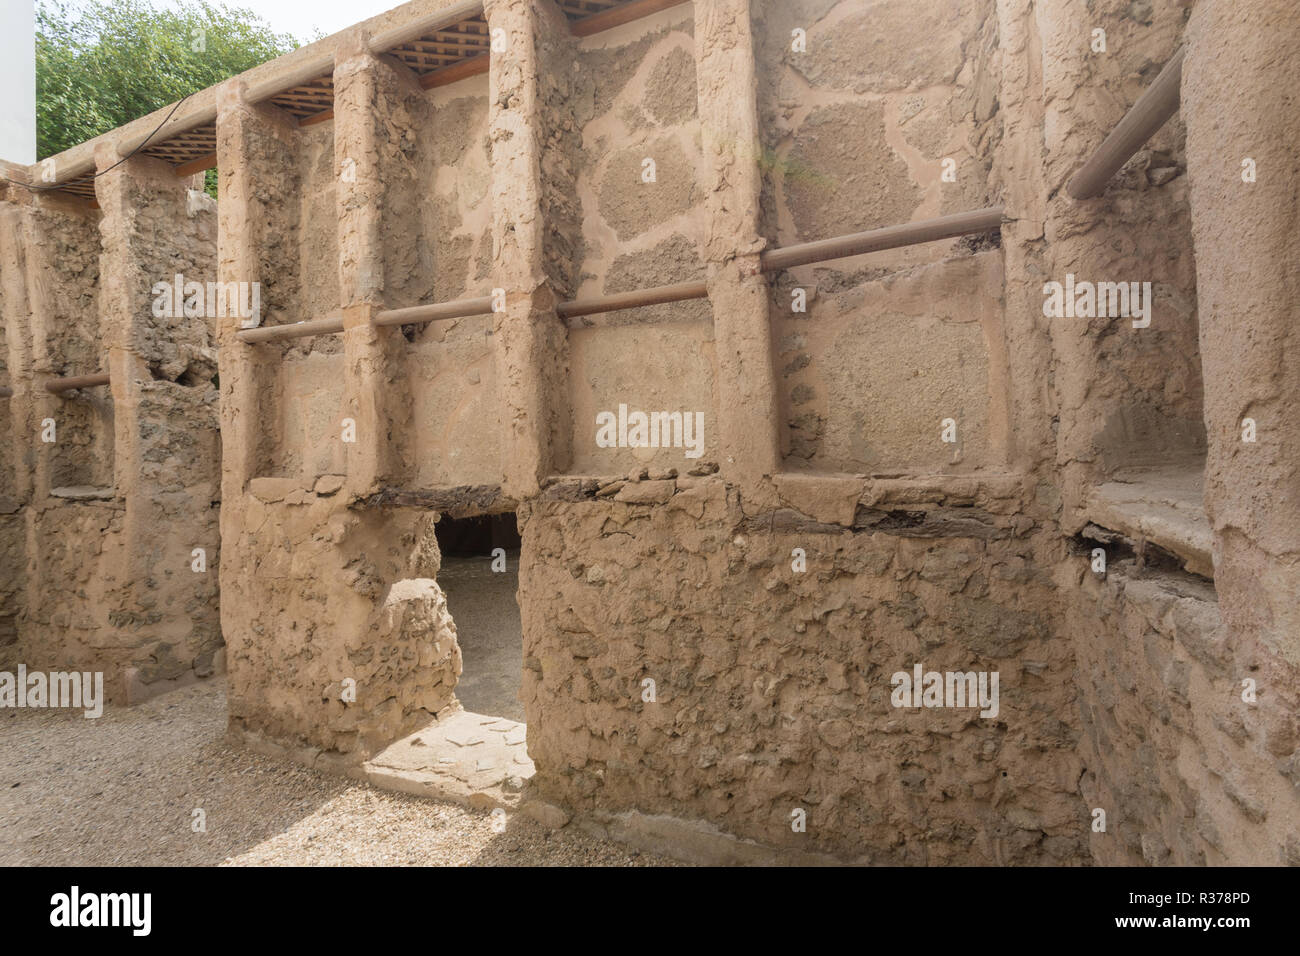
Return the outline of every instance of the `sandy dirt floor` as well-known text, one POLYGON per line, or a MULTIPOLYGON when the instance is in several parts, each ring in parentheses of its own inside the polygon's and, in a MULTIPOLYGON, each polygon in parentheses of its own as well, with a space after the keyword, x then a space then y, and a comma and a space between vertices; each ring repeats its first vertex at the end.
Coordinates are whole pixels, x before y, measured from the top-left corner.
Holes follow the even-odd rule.
POLYGON ((0 865, 653 865, 673 862, 593 837, 571 826, 551 834, 517 812, 508 815, 504 832, 496 833, 489 813, 391 793, 225 745, 225 684, 218 679, 161 697, 134 709, 107 708, 101 718, 87 721, 79 711, 0 710, 0 865), (193 831, 194 809, 205 811, 206 832, 193 831))

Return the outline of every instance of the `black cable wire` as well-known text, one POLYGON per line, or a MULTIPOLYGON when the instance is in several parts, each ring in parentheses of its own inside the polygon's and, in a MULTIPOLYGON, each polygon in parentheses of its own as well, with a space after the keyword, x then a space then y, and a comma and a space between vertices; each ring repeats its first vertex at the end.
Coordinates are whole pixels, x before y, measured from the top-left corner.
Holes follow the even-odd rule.
POLYGON ((116 168, 120 165, 133 157, 153 139, 171 119, 182 104, 194 94, 188 94, 175 103, 173 108, 160 124, 130 153, 103 171, 81 176, 66 182, 47 185, 35 185, 13 180, 7 177, 1 177, 7 182, 35 192, 63 189, 67 187, 87 180, 92 181, 116 168))

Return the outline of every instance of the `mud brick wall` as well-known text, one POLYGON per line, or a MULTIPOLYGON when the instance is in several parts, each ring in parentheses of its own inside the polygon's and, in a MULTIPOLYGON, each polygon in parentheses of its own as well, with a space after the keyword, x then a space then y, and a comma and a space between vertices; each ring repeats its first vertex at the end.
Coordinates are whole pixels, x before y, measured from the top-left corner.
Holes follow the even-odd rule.
POLYGON ((302 304, 313 312, 273 315, 268 325, 344 312, 349 331, 255 348, 237 342, 233 322, 222 326, 223 436, 227 443, 221 537, 241 561, 223 567, 224 619, 230 654, 229 702, 231 731, 252 746, 294 753, 312 763, 344 766, 365 757, 452 706, 461 661, 453 624, 436 582, 439 557, 431 513, 354 510, 359 496, 387 487, 441 483, 442 477, 500 480, 499 461, 470 447, 464 428, 489 436, 457 407, 473 372, 493 374, 491 323, 468 321, 435 327, 371 331, 355 321, 376 309, 429 302, 436 288, 468 289, 473 269, 462 233, 478 241, 486 224, 484 190, 457 192, 452 171, 459 160, 485 162, 483 94, 428 100, 401 64, 366 53, 366 36, 358 31, 334 55, 335 119, 310 136, 322 153, 305 166, 291 146, 298 131, 273 110, 249 103, 238 79, 223 87, 217 126, 223 197, 221 270, 224 281, 251 280, 280 265, 273 253, 332 266, 332 275, 302 304), (468 140, 478 128, 475 150, 447 150, 446 141, 428 135, 442 121, 468 140), (424 182, 442 176, 442 198, 424 203, 424 182), (344 441, 344 421, 354 424, 356 442, 344 441), (285 205, 296 210, 296 219, 278 214, 285 205), (415 424, 430 409, 434 421, 415 424))
MULTIPOLYGON (((27 469, 24 457, 14 437, 15 424, 7 408, 0 411, 0 529, 0 609, 0 649, 13 645, 18 640, 18 615, 23 602, 23 524, 16 477, 27 469)), ((8 283, 0 280, 0 379, 7 383, 13 380, 10 364, 8 323, 4 320, 15 306, 13 296, 21 294, 21 290, 11 288, 8 283)), ((8 209, 0 209, 0 224, 7 232, 13 223, 8 209)), ((0 255, 9 255, 13 248, 0 245, 0 255)))
POLYGON ((12 229, 3 269, 3 304, 9 383, 16 391, 6 410, 13 458, 6 478, 5 535, 5 662, 34 668, 103 671, 110 700, 130 703, 219 671, 223 666, 217 590, 220 445, 216 425, 216 354, 210 328, 202 318, 157 314, 155 283, 211 281, 215 276, 215 204, 154 159, 131 159, 96 180, 98 209, 75 200, 10 188, 5 214, 12 229), (53 377, 109 372, 112 385, 51 396, 42 386, 53 377), (41 441, 48 421, 54 421, 54 443, 41 441), (195 549, 202 549, 202 571, 194 571, 195 549))
POLYGON ((58 197, 34 197, 7 186, 3 213, 5 224, 0 272, 8 386, 16 392, 4 409, 9 436, 4 511, 4 660, 13 664, 34 659, 61 660, 74 654, 89 660, 97 655, 84 642, 108 620, 99 613, 97 571, 105 570, 101 555, 106 533, 120 526, 120 502, 72 502, 49 495, 52 487, 98 486, 98 494, 112 498, 114 432, 111 400, 103 393, 73 393, 75 399, 62 408, 40 387, 39 380, 73 366, 78 374, 103 368, 98 302, 100 262, 97 215, 83 204, 58 197), (54 413, 60 420, 64 445, 41 442, 42 423, 54 413), (61 598, 46 590, 46 581, 68 589, 61 598), (46 523, 47 512, 52 520, 40 544, 32 539, 46 523), (54 322, 34 321, 38 312, 54 322), (97 593, 86 594, 88 583, 97 593))
POLYGON ((454 626, 435 583, 439 559, 431 515, 351 514, 343 497, 303 489, 295 479, 254 479, 250 493, 240 498, 238 536, 224 535, 228 553, 259 552, 257 567, 224 572, 222 579, 230 659, 229 700, 231 729, 253 746, 287 747, 315 764, 346 763, 375 751, 432 718, 449 705, 460 665, 454 626), (355 681, 355 703, 344 700, 345 680, 355 681), (267 529, 274 529, 276 547, 268 546, 267 529))
POLYGON ((1289 507, 1278 495, 1295 483, 1267 463, 1279 461, 1279 431, 1261 445, 1241 442, 1242 417, 1266 405, 1283 385, 1274 370, 1286 350, 1277 334, 1244 316, 1266 312, 1277 287, 1244 278, 1232 264, 1260 251, 1250 247, 1290 205, 1291 174, 1256 191, 1241 180, 1242 158, 1269 152, 1275 139, 1260 126, 1274 90, 1258 64, 1295 56, 1298 19, 1280 4, 1227 5, 1209 2, 1101 6, 1086 16, 1071 3, 1044 6, 1047 186, 1054 189, 1069 176, 1080 132, 1122 114, 1126 85, 1144 86, 1180 44, 1186 48, 1182 109, 1098 198, 1071 205, 1058 194, 1049 204, 1045 235, 1058 277, 1066 271, 1150 276, 1156 285, 1152 326, 1138 331, 1121 320, 1051 321, 1059 402, 1058 458, 1065 530, 1078 528, 1087 486, 1099 476, 1153 465, 1205 476, 1204 510, 1213 536, 1213 582, 1165 565, 1113 564, 1104 579, 1077 566, 1061 582, 1067 599, 1065 629, 1077 646, 1085 775, 1079 785, 1091 808, 1107 812, 1108 830, 1091 834, 1092 856, 1101 863, 1294 865, 1297 812, 1294 602, 1275 597, 1292 589, 1294 540, 1289 507), (1062 42, 1087 22, 1106 29, 1112 57, 1088 56, 1062 42), (1279 28, 1265 41, 1245 26, 1252 16, 1268 16, 1279 28))
MULTIPOLYGON (((496 0, 486 15, 509 39, 487 77, 420 94, 379 58, 364 65, 373 100, 336 102, 336 167, 357 143, 369 151, 356 192, 339 189, 342 307, 390 308, 505 289, 508 306, 489 320, 454 320, 387 336, 353 325, 339 342, 278 346, 236 359, 287 381, 279 351, 315 355, 319 368, 263 400, 310 408, 330 457, 306 467, 294 446, 274 451, 294 468, 246 473, 237 487, 248 510, 227 519, 246 561, 228 580, 243 606, 289 606, 266 623, 228 612, 241 666, 232 687, 232 724, 253 739, 304 746, 312 759, 353 763, 451 697, 418 698, 424 666, 371 657, 386 596, 437 573, 424 515, 370 506, 375 497, 520 505, 526 706, 538 796, 605 824, 627 813, 672 819, 764 845, 874 862, 1175 862, 1224 851, 1175 841, 1185 809, 1146 786, 1153 760, 1190 741, 1214 756, 1231 740, 1227 718, 1190 717, 1147 746, 1143 722, 1164 718, 1115 688, 1182 679, 1134 652, 1174 633, 1150 592, 1093 576, 1079 541, 1092 484, 1151 462, 1195 469, 1203 453, 1196 303, 1181 126, 1172 123, 1098 200, 1073 204, 1060 188, 1174 49, 1186 19, 1183 4, 1036 7, 1014 0, 937 5, 836 2, 675 7, 592 38, 573 39, 551 6, 496 0), (1008 207, 1001 239, 945 242, 779 273, 768 286, 744 275, 761 248, 1000 203, 1008 207), (1155 283, 1153 329, 1044 319, 1042 284, 1065 273, 1155 283), (936 669, 996 671, 1003 683, 999 718, 892 708, 889 675, 919 662, 936 669), (693 464, 670 452, 595 447, 594 414, 619 406, 705 411, 707 454, 693 464), (704 277, 709 300, 558 323, 556 301, 704 277), (380 431, 348 450, 333 435, 350 409, 380 431), (339 675, 361 672, 369 684, 359 711, 336 703, 339 675), (499 497, 457 496, 457 487, 501 482, 499 497), (1092 28, 1105 28, 1114 57, 1088 52, 1092 28), (1110 806, 1111 832, 1090 830, 1095 805, 1110 806), (947 417, 958 423, 956 448, 938 440, 947 417), (793 808, 809 812, 807 833, 790 830, 793 808), (807 552, 808 572, 790 569, 794 548, 807 552), (807 291, 808 312, 790 309, 795 288, 807 291), (639 696, 648 676, 660 690, 653 705, 639 696), (790 49, 794 29, 806 30, 806 54, 790 49)), ((1185 576, 1201 630, 1218 609, 1211 581, 1185 576)), ((270 155, 257 175, 309 187, 270 155)), ((1279 836, 1247 816, 1246 832, 1267 849, 1279 836)), ((1231 829, 1223 797, 1205 825, 1231 829)), ((1188 708, 1219 713, 1195 684, 1188 708)), ((247 257, 268 243, 249 225, 247 257)), ((269 441, 303 445, 294 430, 269 441)))
MULTIPOLYGON (((345 768, 453 708, 460 650, 437 583, 439 516, 518 511, 524 544, 520 573, 525 703, 535 799, 632 838, 708 839, 847 861, 898 863, 1296 863, 1296 462, 1286 396, 1294 394, 1286 246, 1297 190, 1288 151, 1285 93, 1260 65, 1300 57, 1300 22, 1283 0, 926 0, 721 0, 681 4, 585 38, 551 0, 487 0, 481 13, 502 42, 482 74, 430 90, 372 38, 451 3, 418 0, 309 48, 332 59, 333 121, 304 126, 249 94, 267 73, 233 79, 215 90, 220 181, 218 278, 261 282, 264 326, 341 316, 344 332, 250 346, 219 322, 222 582, 232 732, 250 744, 345 768), (991 206, 1005 208, 1000 235, 939 242, 759 275, 763 249, 991 206), (1205 551, 1189 574, 1141 529, 1097 525, 1097 486, 1156 467, 1199 490, 1178 502, 1205 551), (1094 200, 1071 200, 1064 186, 1179 47, 1186 46, 1182 109, 1094 200), (1153 283, 1152 326, 1043 315, 1045 283, 1076 279, 1153 283), (1000 675, 1000 714, 892 707, 891 676, 913 667, 1000 675), (596 446, 595 415, 619 409, 705 413, 705 453, 596 446), (561 321, 560 302, 683 281, 705 281, 707 299, 561 321), (375 312, 499 291, 505 302, 494 314, 403 328, 373 327, 375 312), (1263 157, 1272 173, 1243 193, 1240 157, 1263 157), (1259 419, 1262 441, 1240 442, 1242 417, 1259 419), (1095 544, 1112 566, 1093 570, 1095 544)), ((78 437, 52 456, 19 441, 0 460, 0 568, 23 568, 23 588, 0 581, 0 648, 22 647, 29 621, 87 649, 129 632, 129 665, 163 675, 201 660, 213 642, 182 631, 183 613, 204 622, 216 596, 140 570, 142 560, 168 566, 211 484, 179 464, 208 454, 201 429, 188 445, 181 425, 211 414, 209 343, 196 326, 122 324, 139 286, 101 279, 107 262, 203 271, 212 211, 186 212, 144 161, 103 185, 99 212, 52 197, 5 196, 0 290, 7 375, 18 390, 0 434, 31 435, 52 402, 32 382, 112 365, 113 391, 59 401, 78 437), (31 583, 59 579, 70 596, 55 610, 31 583), (142 643, 147 624, 175 654, 142 643), (75 502, 48 489, 88 486, 75 502)))
POLYGON ((1093 632, 1093 640, 1078 643, 1085 753, 1088 770, 1080 785, 1091 806, 1107 812, 1107 832, 1092 834, 1093 858, 1105 865, 1300 865, 1300 846, 1294 830, 1297 775, 1294 686, 1277 686, 1257 660, 1242 660, 1222 624, 1214 589, 1204 581, 1174 570, 1137 570, 1130 560, 1116 564, 1103 582, 1083 573, 1069 611, 1071 630, 1093 632), (1243 697, 1243 677, 1254 680, 1258 689, 1249 703, 1243 697))
MULTIPOLYGON (((26 209, 22 236, 26 256, 11 261, 16 281, 24 267, 28 287, 21 299, 15 296, 16 349, 26 344, 33 373, 51 375, 92 374, 106 369, 105 340, 100 315, 101 241, 97 214, 57 199, 41 197, 26 209), (48 324, 36 317, 49 318, 48 324)), ((32 395, 40 422, 52 415, 63 424, 64 439, 40 449, 44 454, 33 457, 33 468, 44 471, 50 488, 77 487, 112 488, 115 433, 113 404, 105 391, 75 392, 70 401, 55 399, 39 388, 32 395)), ((36 422, 24 422, 23 436, 36 422)))
MULTIPOLYGON (((261 141, 263 150, 256 170, 275 168, 276 176, 258 175, 253 178, 261 202, 274 207, 277 214, 259 227, 265 231, 258 274, 263 290, 263 326, 319 319, 339 309, 338 249, 333 124, 320 124, 302 131, 301 144, 296 138, 287 143, 268 133, 261 141)), ((270 476, 337 473, 343 469, 335 437, 341 408, 344 358, 341 340, 328 338, 299 340, 259 352, 262 388, 267 392, 268 419, 261 440, 262 467, 258 473, 270 476)), ((272 114, 272 128, 284 131, 288 121, 272 114)))
MULTIPOLYGON (((1001 471, 1010 451, 1001 253, 951 243, 888 259, 875 273, 837 272, 826 294, 810 289, 816 314, 784 318, 781 285, 760 300, 774 340, 769 373, 789 376, 816 361, 821 404, 839 414, 829 451, 812 462, 826 477, 765 473, 757 483, 727 481, 740 456, 723 456, 723 477, 664 453, 643 460, 625 448, 577 459, 574 471, 604 477, 557 481, 520 511, 524 537, 520 597, 525 632, 525 704, 539 790, 549 799, 604 821, 628 812, 701 822, 753 842, 859 860, 903 862, 1077 861, 1086 858, 1085 809, 1078 793, 1073 648, 1059 637, 1050 569, 1065 558, 1032 482, 953 479, 964 467, 939 440, 940 415, 922 425, 916 390, 891 396, 889 375, 924 369, 959 408, 972 408, 965 469, 1001 471), (922 659, 937 668, 998 670, 1020 702, 1005 723, 897 711, 889 704, 889 675, 922 659), (807 834, 792 832, 789 813, 799 807, 810 814, 807 834), (665 688, 655 704, 641 700, 645 678, 665 688), (916 475, 875 484, 853 471, 916 475), (807 551, 809 572, 791 570, 794 548, 807 551), (947 834, 941 850, 922 836, 927 829, 947 834), (1013 788, 1018 805, 1002 806, 1013 788)), ((874 153, 852 169, 833 160, 880 142, 852 122, 832 122, 837 109, 877 110, 901 100, 819 72, 827 93, 786 116, 765 96, 772 74, 747 92, 762 125, 762 153, 734 136, 704 158, 703 186, 738 152, 758 170, 752 195, 729 183, 699 235, 724 248, 722 260, 751 253, 742 230, 718 230, 719 213, 746 212, 774 245, 969 207, 944 207, 937 166, 909 152, 926 187, 881 221, 840 221, 880 206, 868 183, 879 173, 874 153), (801 178, 772 172, 811 163, 825 179, 821 201, 801 178), (817 208, 837 221, 817 223, 817 208)), ((952 77, 914 106, 958 118, 957 142, 988 143, 996 137, 988 102, 977 122, 974 87, 990 87, 991 6, 955 17, 952 77)), ((719 58, 736 50, 729 28, 751 17, 748 3, 694 12, 692 31, 698 109, 726 102, 721 121, 744 130, 744 77, 719 58)), ((613 336, 642 325, 614 316, 570 332, 571 363, 579 389, 597 377, 576 358, 604 344, 615 397, 661 382, 653 355, 613 336)), ((618 62, 634 72, 597 130, 619 123, 635 137, 646 113, 617 103, 641 76, 653 77, 655 45, 685 44, 667 13, 643 26, 643 38, 618 62)), ((794 13, 755 8, 758 63, 781 61, 794 13)), ((610 231, 640 250, 640 263, 690 258, 587 213, 585 233, 593 245, 610 231)), ((840 21, 861 14, 861 5, 845 4, 821 25, 826 3, 807 17, 814 44, 853 43, 840 21)), ((686 348, 677 363, 699 361, 679 306, 659 307, 658 325, 686 348)), ((693 388, 688 364, 668 380, 677 400, 693 388)), ((663 234, 665 210, 645 202, 649 235, 663 234)), ((711 289, 714 321, 732 320, 722 289, 711 289)), ((582 448, 582 413, 575 399, 575 448, 582 448)), ((980 201, 991 161, 979 154, 980 201)), ((848 61, 850 51, 823 54, 820 63, 848 61)), ((713 372, 711 392, 736 387, 713 372)), ((815 394, 808 371, 796 396, 815 394)), ((661 282, 695 277, 684 271, 659 275, 661 282)), ((607 45, 626 43, 628 33, 611 32, 607 45)))
POLYGON ((1016 526, 1013 498, 933 515, 933 526, 880 532, 858 528, 815 522, 790 510, 746 519, 739 498, 720 479, 684 478, 655 485, 662 504, 555 500, 547 493, 526 510, 524 568, 520 594, 526 634, 524 692, 530 746, 542 790, 558 803, 590 811, 628 810, 711 821, 731 833, 768 845, 819 851, 870 863, 1076 862, 1086 855, 1075 785, 1080 766, 1068 717, 1074 706, 1073 649, 1054 628, 1050 545, 1016 526), (992 721, 952 710, 943 717, 890 706, 890 675, 916 661, 935 669, 1001 671, 1001 713, 992 721), (793 809, 807 811, 808 833, 791 832, 793 809), (807 552, 807 572, 791 570, 794 548, 807 552), (945 519, 969 528, 969 536, 938 531, 945 519), (643 680, 655 681, 656 702, 643 700, 643 680))
POLYGON ((149 651, 147 659, 136 656, 132 680, 146 689, 206 677, 223 667, 218 600, 219 539, 218 530, 220 441, 217 431, 217 363, 212 320, 204 316, 157 316, 155 286, 167 274, 205 285, 216 278, 216 204, 161 161, 135 159, 100 176, 96 188, 102 215, 101 321, 110 342, 111 395, 116 410, 117 486, 126 503, 125 571, 133 604, 123 606, 114 623, 149 651), (203 549, 203 572, 194 571, 194 549, 203 549))

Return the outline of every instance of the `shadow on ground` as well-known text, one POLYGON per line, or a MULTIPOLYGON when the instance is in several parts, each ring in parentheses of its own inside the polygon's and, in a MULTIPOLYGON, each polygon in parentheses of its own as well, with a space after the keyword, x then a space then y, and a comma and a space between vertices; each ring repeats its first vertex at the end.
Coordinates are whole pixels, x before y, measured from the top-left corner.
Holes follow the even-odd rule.
POLYGON ((428 865, 652 865, 673 862, 590 836, 572 825, 552 834, 519 813, 508 814, 503 833, 489 812, 388 792, 225 745, 226 709, 223 681, 215 680, 169 694, 134 709, 106 708, 102 718, 87 721, 79 711, 0 710, 0 865, 428 865), (206 833, 193 830, 194 809, 204 810, 206 833))

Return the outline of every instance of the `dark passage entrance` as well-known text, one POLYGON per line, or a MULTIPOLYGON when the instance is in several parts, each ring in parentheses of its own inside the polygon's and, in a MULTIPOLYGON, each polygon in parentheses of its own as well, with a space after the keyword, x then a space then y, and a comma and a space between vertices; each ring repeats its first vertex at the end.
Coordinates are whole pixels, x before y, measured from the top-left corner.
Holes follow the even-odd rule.
POLYGON ((455 622, 463 661, 463 671, 456 694, 466 711, 524 721, 524 715, 518 696, 522 667, 522 626, 517 597, 520 542, 515 514, 504 514, 461 519, 441 518, 435 527, 443 564, 437 578, 447 598, 449 610, 455 622))
POLYGON ((518 533, 516 516, 512 514, 501 514, 459 519, 442 517, 436 525, 436 536, 443 556, 471 557, 490 556, 493 549, 498 548, 517 553, 521 546, 521 539, 518 533))

